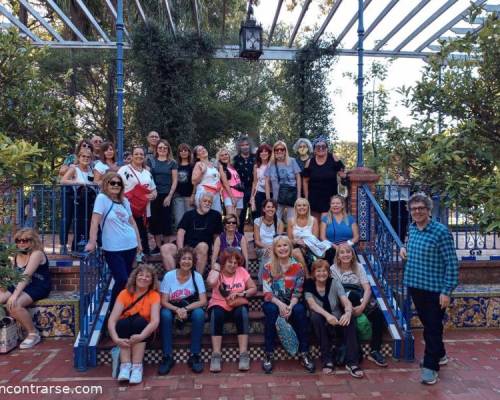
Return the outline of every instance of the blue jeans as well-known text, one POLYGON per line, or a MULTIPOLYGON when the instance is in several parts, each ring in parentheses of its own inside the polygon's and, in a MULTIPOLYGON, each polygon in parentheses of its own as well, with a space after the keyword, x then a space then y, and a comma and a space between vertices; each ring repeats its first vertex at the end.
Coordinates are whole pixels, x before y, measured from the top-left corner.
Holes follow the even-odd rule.
MULTIPOLYGON (((308 329, 309 323, 306 312, 305 306, 301 303, 297 303, 293 308, 290 316, 288 320, 294 329, 297 335, 299 343, 299 352, 309 352, 308 333, 308 329)), ((269 353, 274 351, 274 347, 276 336, 276 329, 275 324, 279 314, 279 307, 273 303, 265 301, 263 305, 263 311, 265 315, 265 352, 269 353)))
MULTIPOLYGON (((192 354, 200 354, 201 350, 201 341, 203 333, 203 328, 205 321, 205 313, 203 308, 200 307, 192 310, 188 315, 188 319, 191 323, 191 337, 190 350, 192 354)), ((160 329, 162 341, 162 348, 164 356, 168 355, 172 355, 173 331, 173 326, 175 317, 174 312, 166 308, 162 308, 160 316, 160 329)))
POLYGON ((125 288, 128 278, 132 270, 133 263, 134 263, 137 250, 134 248, 129 250, 117 251, 104 251, 104 256, 115 282, 112 291, 111 302, 111 306, 113 305, 118 294, 125 288))

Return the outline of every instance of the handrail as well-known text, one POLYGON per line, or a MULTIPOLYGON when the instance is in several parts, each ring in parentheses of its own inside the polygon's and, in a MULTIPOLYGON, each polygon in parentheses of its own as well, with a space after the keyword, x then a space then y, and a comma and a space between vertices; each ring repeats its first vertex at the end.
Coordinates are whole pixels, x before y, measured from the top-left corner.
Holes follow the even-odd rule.
POLYGON ((405 360, 410 361, 414 360, 414 340, 411 328, 410 321, 412 316, 411 301, 407 288, 403 284, 403 260, 399 257, 399 252, 403 244, 375 197, 372 193, 369 186, 365 184, 361 189, 365 193, 373 212, 375 236, 364 249, 364 253, 378 284, 382 290, 388 307, 393 315, 397 328, 403 336, 403 343, 398 343, 395 353, 397 359, 401 353, 405 360))

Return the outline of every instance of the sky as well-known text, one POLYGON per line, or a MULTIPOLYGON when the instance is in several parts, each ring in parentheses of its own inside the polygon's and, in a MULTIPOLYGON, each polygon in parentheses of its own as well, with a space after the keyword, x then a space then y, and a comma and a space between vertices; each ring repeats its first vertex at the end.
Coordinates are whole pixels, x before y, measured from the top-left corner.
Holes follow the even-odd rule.
MULTIPOLYGON (((330 78, 329 92, 335 111, 333 119, 339 140, 357 141, 357 117, 348 110, 349 103, 356 102, 357 88, 349 78, 342 76, 346 72, 357 72, 357 57, 349 56, 341 56, 333 68, 330 78)), ((420 78, 425 61, 418 59, 398 58, 389 67, 388 79, 383 84, 392 94, 400 85, 411 86, 420 78)), ((365 41, 365 49, 373 47, 376 41, 381 40, 421 0, 401 0, 394 6, 383 20, 365 41)), ((405 46, 402 50, 414 50, 440 28, 469 6, 469 0, 458 0, 440 17, 432 20, 431 24, 405 46)), ((391 49, 396 47, 435 12, 447 2, 446 0, 432 0, 389 41, 383 49, 391 49)), ((357 0, 344 0, 340 5, 325 32, 338 36, 348 22, 357 12, 357 0)), ((325 12, 320 9, 325 0, 312 0, 297 36, 309 32, 315 32, 325 19, 325 12)), ((257 22, 262 24, 265 31, 269 32, 276 9, 279 0, 260 0, 260 4, 254 9, 257 22)), ((365 9, 364 28, 369 27, 379 13, 389 4, 391 0, 375 0, 365 9)), ((292 11, 287 10, 286 4, 291 0, 285 0, 277 23, 290 24, 290 34, 300 14, 302 6, 298 6, 292 11)), ((407 109, 396 105, 397 95, 393 94, 390 113, 405 122, 410 122, 407 109)), ((341 42, 341 48, 351 48, 357 44, 357 21, 341 42)), ((375 58, 365 57, 365 73, 375 58)), ((455 26, 462 27, 469 27, 468 23, 461 21, 455 26)), ((487 3, 497 4, 500 2, 491 0, 487 3)), ((455 35, 448 31, 445 36, 455 35)), ((293 45, 301 45, 296 41, 293 45)), ((385 61, 382 57, 377 61, 385 61)))

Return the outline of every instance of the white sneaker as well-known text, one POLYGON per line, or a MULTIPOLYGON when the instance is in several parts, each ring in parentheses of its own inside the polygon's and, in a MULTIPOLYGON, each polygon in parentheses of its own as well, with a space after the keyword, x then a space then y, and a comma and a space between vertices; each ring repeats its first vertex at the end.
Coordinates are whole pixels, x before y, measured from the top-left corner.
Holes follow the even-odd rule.
POLYGON ((143 374, 143 368, 142 364, 138 364, 133 366, 131 372, 129 382, 131 384, 138 384, 142 382, 143 374))
POLYGON ((120 370, 117 378, 119 382, 122 382, 129 381, 131 374, 131 363, 122 363, 120 366, 120 370))

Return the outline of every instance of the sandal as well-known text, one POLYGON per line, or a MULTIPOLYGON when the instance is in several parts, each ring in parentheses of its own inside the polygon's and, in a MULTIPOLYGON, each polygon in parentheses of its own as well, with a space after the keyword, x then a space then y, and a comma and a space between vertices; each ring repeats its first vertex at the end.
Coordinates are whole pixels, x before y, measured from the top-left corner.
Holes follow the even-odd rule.
POLYGON ((358 366, 354 365, 348 366, 350 365, 346 365, 346 368, 349 372, 352 377, 359 379, 363 378, 364 374, 362 370, 358 366))
POLYGON ((323 365, 323 367, 322 372, 329 375, 334 373, 334 366, 333 362, 325 362, 323 365))
POLYGON ((29 349, 33 347, 40 342, 41 338, 39 334, 37 333, 30 333, 19 346, 20 349, 29 349))

